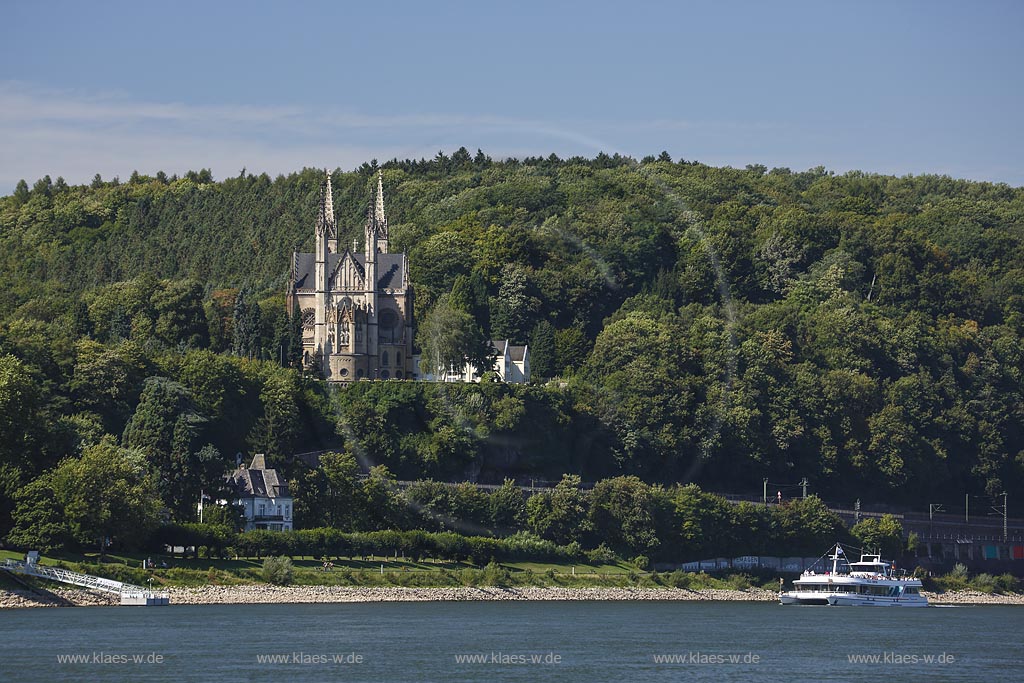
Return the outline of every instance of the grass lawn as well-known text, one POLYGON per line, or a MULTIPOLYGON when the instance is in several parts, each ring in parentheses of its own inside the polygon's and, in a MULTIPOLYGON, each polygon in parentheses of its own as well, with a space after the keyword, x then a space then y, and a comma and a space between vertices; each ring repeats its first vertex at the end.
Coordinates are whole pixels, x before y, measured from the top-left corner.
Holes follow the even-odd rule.
MULTIPOLYGON (((325 572, 322 559, 307 556, 292 557, 295 583, 307 585, 372 585, 445 586, 498 584, 505 585, 584 585, 589 582, 618 585, 635 581, 640 573, 628 564, 592 565, 588 564, 526 562, 506 563, 481 569, 468 564, 428 560, 418 561, 393 557, 349 558, 332 559, 333 566, 325 572)), ((98 553, 62 553, 40 556, 40 563, 46 565, 62 564, 73 570, 145 586, 151 578, 155 586, 229 585, 262 582, 262 559, 250 558, 226 559, 200 559, 129 553, 109 553, 101 559, 98 553), (141 564, 149 558, 155 566, 144 570, 141 564)), ((24 560, 24 555, 13 551, 0 550, 0 561, 5 559, 24 560)))

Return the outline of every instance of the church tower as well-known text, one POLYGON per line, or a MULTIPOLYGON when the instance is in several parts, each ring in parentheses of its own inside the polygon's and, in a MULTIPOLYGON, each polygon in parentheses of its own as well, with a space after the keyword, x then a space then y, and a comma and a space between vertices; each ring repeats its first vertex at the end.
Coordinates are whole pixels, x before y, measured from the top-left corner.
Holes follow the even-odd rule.
POLYGON ((416 374, 413 352, 414 329, 412 288, 409 281, 408 262, 405 253, 390 253, 388 224, 384 204, 382 172, 378 172, 376 187, 368 207, 362 251, 356 244, 339 252, 338 226, 334 214, 331 179, 328 173, 321 191, 316 221, 314 253, 294 253, 292 260, 292 275, 288 299, 289 310, 301 310, 303 325, 303 366, 318 376, 332 382, 367 380, 412 379, 416 374))
POLYGON ((375 223, 377 246, 379 253, 385 254, 389 253, 388 244, 388 225, 384 210, 384 203, 382 181, 382 171, 378 170, 376 199, 375 206, 375 223))
POLYGON ((328 267, 329 255, 337 251, 337 230, 333 207, 332 192, 330 172, 325 169, 325 188, 321 188, 321 199, 317 217, 315 235, 315 265, 314 269, 315 291, 315 309, 313 337, 314 357, 321 366, 332 351, 328 348, 326 310, 329 273, 328 267))

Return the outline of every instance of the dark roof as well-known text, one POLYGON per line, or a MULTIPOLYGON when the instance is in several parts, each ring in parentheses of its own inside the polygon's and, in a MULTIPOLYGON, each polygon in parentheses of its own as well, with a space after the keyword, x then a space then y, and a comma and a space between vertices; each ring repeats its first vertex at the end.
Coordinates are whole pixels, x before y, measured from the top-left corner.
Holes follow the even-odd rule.
POLYGON ((504 356, 507 347, 511 361, 523 361, 527 350, 527 345, 513 345, 509 344, 508 340, 491 340, 490 345, 498 356, 504 356))
MULTIPOLYGON (((377 268, 378 274, 377 289, 384 289, 389 288, 396 289, 402 287, 407 278, 404 270, 406 262, 405 255, 401 253, 377 254, 377 268)), ((295 289, 313 289, 315 285, 315 253, 297 253, 295 255, 295 275, 294 283, 295 289)), ((336 270, 340 261, 347 252, 328 254, 328 272, 333 274, 336 270)), ((353 253, 353 259, 365 277, 365 254, 359 253, 353 253)))
POLYGON ((228 484, 234 487, 237 495, 241 497, 252 497, 257 496, 274 498, 283 497, 291 497, 287 481, 280 478, 275 469, 266 468, 263 454, 256 454, 250 467, 240 467, 228 476, 228 484))

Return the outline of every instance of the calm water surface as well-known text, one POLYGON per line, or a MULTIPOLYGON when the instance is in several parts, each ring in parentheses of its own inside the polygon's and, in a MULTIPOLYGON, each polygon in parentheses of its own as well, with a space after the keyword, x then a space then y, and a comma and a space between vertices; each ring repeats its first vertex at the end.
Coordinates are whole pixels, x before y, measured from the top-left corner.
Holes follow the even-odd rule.
POLYGON ((667 602, 661 603, 495 603, 473 602, 300 605, 256 605, 31 609, 0 612, 0 681, 376 681, 577 681, 581 683, 660 680, 735 681, 976 681, 1016 683, 1024 679, 1024 607, 979 607, 918 609, 783 607, 772 604, 667 602), (849 656, 878 658, 878 663, 852 663, 849 656), (70 656, 88 661, 67 662, 70 656))

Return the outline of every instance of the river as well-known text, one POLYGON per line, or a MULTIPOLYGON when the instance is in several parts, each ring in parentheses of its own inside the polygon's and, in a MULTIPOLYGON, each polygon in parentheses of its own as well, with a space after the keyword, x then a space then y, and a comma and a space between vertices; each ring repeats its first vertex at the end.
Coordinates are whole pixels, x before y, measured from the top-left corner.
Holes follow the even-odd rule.
POLYGON ((1024 681, 1024 608, 1003 606, 917 609, 790 607, 761 603, 693 602, 409 602, 397 603, 238 605, 29 609, 0 612, 0 681, 264 681, 287 682, 358 681, 518 681, 625 682, 655 680, 733 681, 984 681, 991 683, 1024 681))

